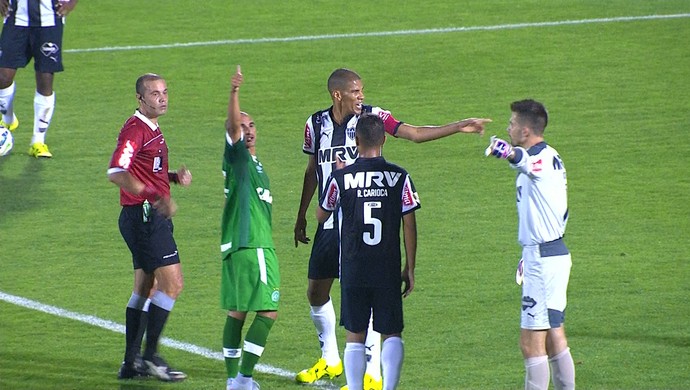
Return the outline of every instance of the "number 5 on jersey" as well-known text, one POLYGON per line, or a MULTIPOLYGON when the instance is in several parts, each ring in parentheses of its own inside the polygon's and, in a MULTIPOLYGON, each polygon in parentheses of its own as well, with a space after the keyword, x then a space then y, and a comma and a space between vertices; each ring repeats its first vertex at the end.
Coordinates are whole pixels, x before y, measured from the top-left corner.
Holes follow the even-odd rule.
POLYGON ((381 242, 382 234, 382 224, 380 220, 372 216, 372 209, 381 209, 381 201, 373 201, 371 202, 365 202, 363 206, 364 212, 364 221, 365 225, 371 225, 373 228, 373 232, 363 232, 363 240, 367 245, 374 246, 381 242))

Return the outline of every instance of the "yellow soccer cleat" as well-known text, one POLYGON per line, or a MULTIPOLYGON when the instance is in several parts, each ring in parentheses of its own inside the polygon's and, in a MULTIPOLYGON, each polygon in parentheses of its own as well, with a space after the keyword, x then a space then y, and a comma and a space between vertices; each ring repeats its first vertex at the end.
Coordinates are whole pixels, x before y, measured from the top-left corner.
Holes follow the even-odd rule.
POLYGON ((47 144, 38 142, 33 144, 30 148, 28 153, 32 156, 38 158, 49 158, 53 157, 49 150, 47 144))
POLYGON ((339 376, 343 373, 343 365, 341 360, 336 366, 328 366, 325 359, 320 358, 313 367, 300 371, 296 376, 296 381, 300 383, 309 384, 314 382, 327 375, 329 379, 333 379, 339 376))
POLYGON ((13 131, 17 129, 19 125, 19 122, 16 116, 16 115, 13 114, 13 121, 9 124, 5 123, 4 121, 0 119, 0 126, 8 129, 11 131, 13 131))
MULTIPOLYGON (((363 389, 366 390, 382 390, 382 379, 375 380, 370 374, 366 373, 365 372, 364 380, 364 384, 363 389)), ((348 390, 348 386, 346 385, 340 388, 340 390, 348 390)))

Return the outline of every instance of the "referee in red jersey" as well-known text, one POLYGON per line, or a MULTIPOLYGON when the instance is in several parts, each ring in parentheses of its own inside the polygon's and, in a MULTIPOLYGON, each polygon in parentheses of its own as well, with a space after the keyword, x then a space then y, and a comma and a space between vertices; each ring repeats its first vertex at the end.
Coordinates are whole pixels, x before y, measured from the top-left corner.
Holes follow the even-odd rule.
POLYGON ((183 287, 183 278, 177 246, 173 237, 173 224, 171 218, 178 208, 170 196, 170 182, 186 186, 191 184, 192 174, 183 166, 176 172, 168 171, 168 148, 158 124, 158 118, 166 113, 168 108, 168 92, 165 80, 157 74, 144 74, 136 80, 137 111, 123 125, 107 172, 109 180, 120 187, 120 201, 122 209, 119 219, 119 229, 132 254, 134 273, 134 288, 126 308, 126 349, 123 363, 118 374, 119 380, 151 375, 163 381, 179 381, 187 378, 184 373, 170 368, 157 352, 158 342, 170 312, 183 287), (146 344, 143 355, 139 356, 144 330, 146 334, 146 344))

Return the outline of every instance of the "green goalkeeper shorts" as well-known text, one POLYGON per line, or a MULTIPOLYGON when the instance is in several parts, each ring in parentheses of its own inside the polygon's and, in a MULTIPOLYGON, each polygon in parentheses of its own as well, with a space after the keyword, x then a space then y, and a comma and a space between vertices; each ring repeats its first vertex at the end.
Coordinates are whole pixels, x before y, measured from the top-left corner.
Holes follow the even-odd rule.
POLYGON ((224 310, 245 312, 268 311, 277 311, 280 297, 280 278, 278 260, 273 248, 242 248, 228 256, 223 261, 221 284, 221 306, 224 310))

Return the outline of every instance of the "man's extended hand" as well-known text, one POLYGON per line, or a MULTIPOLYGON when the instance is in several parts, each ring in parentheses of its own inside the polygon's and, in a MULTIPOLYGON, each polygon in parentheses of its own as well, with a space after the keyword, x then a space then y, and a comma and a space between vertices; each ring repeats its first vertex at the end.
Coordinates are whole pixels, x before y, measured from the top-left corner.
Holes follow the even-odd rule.
POLYGON ((235 92, 237 91, 243 82, 243 76, 241 70, 241 66, 237 65, 236 71, 231 78, 231 83, 232 91, 235 92))
POLYGON ((67 16, 72 10, 76 7, 78 0, 59 0, 55 8, 56 13, 60 16, 63 17, 67 16))
POLYGON ((485 124, 493 121, 487 118, 468 118, 462 120, 458 123, 460 127, 460 132, 465 133, 477 133, 483 135, 485 128, 485 124))
POLYGON ((177 171, 179 185, 186 187, 190 185, 192 181, 192 176, 191 172, 187 169, 185 165, 182 165, 177 171))
POLYGON ((5 17, 7 17, 8 14, 10 9, 9 2, 9 0, 0 0, 0 16, 5 17))

